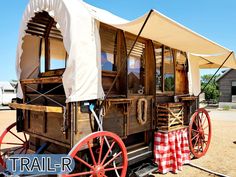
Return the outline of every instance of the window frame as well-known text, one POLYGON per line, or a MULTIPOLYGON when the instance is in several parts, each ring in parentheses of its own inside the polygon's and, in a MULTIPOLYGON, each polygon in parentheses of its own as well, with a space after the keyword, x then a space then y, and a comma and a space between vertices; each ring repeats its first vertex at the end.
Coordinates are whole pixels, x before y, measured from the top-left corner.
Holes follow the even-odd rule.
MULTIPOLYGON (((161 71, 161 91, 159 92, 158 93, 155 87, 155 89, 156 95, 175 95, 176 85, 176 58, 175 54, 177 50, 165 45, 155 42, 154 43, 154 49, 155 65, 156 65, 156 56, 155 49, 160 48, 162 48, 162 65, 160 73, 161 71), (174 74, 173 72, 174 78, 173 78, 174 80, 174 90, 172 91, 165 91, 165 82, 164 78, 165 66, 165 62, 164 64, 165 58, 165 52, 166 48, 169 48, 171 52, 170 51, 172 58, 173 56, 173 66, 174 74)), ((156 80, 155 82, 155 86, 156 86, 156 80)), ((156 66, 154 67, 156 68, 156 66)), ((155 77, 156 79, 156 76, 155 77)))
MULTIPOLYGON (((115 35, 114 47, 113 51, 112 55, 113 53, 113 61, 114 59, 112 66, 112 70, 105 70, 101 67, 102 72, 109 73, 115 73, 117 72, 118 64, 117 62, 118 58, 117 60, 118 54, 118 29, 115 28, 106 24, 102 23, 101 23, 99 28, 99 32, 100 40, 101 42, 101 33, 100 29, 103 28, 104 28, 104 31, 106 31, 106 29, 112 30, 116 32, 115 35)), ((101 44, 101 56, 103 52, 106 53, 110 53, 108 52, 104 52, 106 51, 102 50, 102 41, 101 44)), ((102 65, 102 60, 101 63, 102 65)))
MULTIPOLYGON (((68 54, 66 50, 65 49, 65 53, 66 51, 64 60, 65 62, 65 67, 63 68, 50 69, 51 61, 50 44, 50 39, 54 39, 55 38, 48 37, 44 37, 46 38, 41 38, 40 42, 39 53, 39 76, 42 77, 47 76, 51 76, 62 75, 67 65, 68 54), (41 55, 42 57, 42 45, 44 44, 44 66, 41 65, 42 60, 41 55), (44 67, 44 71, 42 73, 41 71, 41 67, 44 67), (43 41, 44 39, 44 42, 43 41)), ((57 40, 63 43, 63 40, 56 39, 54 40, 57 40)), ((64 47, 64 44, 63 45, 64 47)))
MULTIPOLYGON (((145 46, 145 54, 143 59, 144 65, 143 64, 144 69, 143 84, 144 82, 143 87, 144 87, 143 90, 143 94, 135 93, 129 93, 129 85, 128 81, 129 77, 128 74, 129 76, 129 59, 128 57, 126 62, 127 66, 127 89, 128 95, 144 95, 148 94, 146 92, 146 86, 147 88, 146 81, 147 79, 146 78, 147 70, 146 72, 147 67, 146 66, 146 62, 148 55, 148 40, 144 38, 140 37, 139 37, 137 41, 138 42, 143 43, 145 46)), ((127 43, 127 39, 132 41, 134 42, 136 40, 136 36, 133 34, 126 32, 125 33, 125 43, 127 55, 128 55, 129 51, 128 50, 127 43)), ((142 61, 140 57, 140 69, 142 65, 142 61)), ((132 43, 131 48, 133 44, 133 43, 132 43)), ((141 79, 140 77, 139 81, 141 79)))

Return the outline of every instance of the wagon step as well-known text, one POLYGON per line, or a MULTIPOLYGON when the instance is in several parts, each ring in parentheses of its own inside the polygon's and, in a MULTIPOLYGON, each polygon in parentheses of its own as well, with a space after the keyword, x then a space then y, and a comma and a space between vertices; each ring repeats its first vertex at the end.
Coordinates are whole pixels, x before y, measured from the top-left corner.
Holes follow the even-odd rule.
POLYGON ((136 171, 135 174, 137 177, 143 177, 148 176, 153 172, 158 170, 157 166, 156 166, 152 164, 148 163, 146 166, 136 171))
POLYGON ((150 146, 143 146, 136 148, 132 150, 128 150, 128 159, 129 165, 131 165, 139 161, 145 160, 146 159, 152 156, 152 152, 149 147, 150 146))

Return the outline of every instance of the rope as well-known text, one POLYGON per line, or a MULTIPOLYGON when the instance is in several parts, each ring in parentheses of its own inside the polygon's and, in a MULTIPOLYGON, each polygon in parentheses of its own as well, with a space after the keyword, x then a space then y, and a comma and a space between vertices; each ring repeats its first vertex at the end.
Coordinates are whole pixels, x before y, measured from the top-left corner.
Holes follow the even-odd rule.
POLYGON ((137 117, 139 124, 144 125, 147 121, 147 100, 145 98, 141 98, 138 100, 137 107, 137 112, 138 116, 137 117), (142 103, 144 103, 144 111, 142 108, 142 103))

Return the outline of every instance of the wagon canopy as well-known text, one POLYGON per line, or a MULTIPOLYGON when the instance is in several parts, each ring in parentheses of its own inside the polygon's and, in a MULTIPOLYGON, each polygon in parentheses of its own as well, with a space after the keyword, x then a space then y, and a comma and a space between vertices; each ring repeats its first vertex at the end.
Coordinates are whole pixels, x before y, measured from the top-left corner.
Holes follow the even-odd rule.
MULTIPOLYGON (((33 72, 36 77, 39 66, 39 60, 38 62, 39 53, 38 49, 40 41, 37 37, 29 36, 26 32, 28 22, 34 17, 37 12, 45 11, 56 20, 58 29, 61 31, 65 48, 68 54, 67 66, 63 75, 63 84, 68 102, 103 98, 104 94, 101 82, 101 66, 100 62, 101 54, 101 47, 99 33, 99 22, 105 23, 134 34, 138 34, 139 30, 147 17, 147 14, 142 17, 130 22, 114 15, 107 11, 89 5, 80 0, 30 0, 23 17, 19 33, 19 37, 16 60, 17 75, 19 80, 28 78, 33 72)), ((190 70, 190 80, 189 85, 190 93, 197 94, 200 89, 199 68, 212 68, 220 66, 231 51, 211 41, 192 31, 163 15, 156 11, 153 11, 141 35, 143 37, 159 42, 172 48, 178 49, 187 52, 189 56, 190 70)), ((233 53, 223 66, 236 69, 236 63, 234 54, 233 53)), ((22 92, 20 87, 18 90, 18 97, 22 98, 22 92)))

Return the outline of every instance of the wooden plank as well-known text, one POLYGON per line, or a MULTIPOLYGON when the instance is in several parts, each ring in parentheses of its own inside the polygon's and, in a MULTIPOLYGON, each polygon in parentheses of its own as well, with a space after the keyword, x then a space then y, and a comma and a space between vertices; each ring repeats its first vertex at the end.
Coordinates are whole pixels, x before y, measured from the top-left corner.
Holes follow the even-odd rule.
POLYGON ((102 72, 102 76, 105 77, 116 77, 117 73, 116 71, 107 71, 103 70, 102 72))
POLYGON ((186 96, 179 98, 183 101, 193 101, 197 99, 199 97, 193 96, 186 96))
POLYGON ((52 70, 41 73, 42 78, 43 77, 47 77, 60 76, 63 74, 65 69, 58 69, 56 70, 52 70))
POLYGON ((13 103, 11 103, 8 105, 12 108, 17 109, 28 110, 42 112, 46 112, 59 113, 63 113, 63 111, 62 107, 50 106, 33 105, 25 104, 13 103))
POLYGON ((26 79, 19 81, 23 84, 44 84, 49 83, 47 84, 54 83, 62 83, 62 78, 60 77, 49 77, 47 78, 42 78, 30 79, 26 79))

